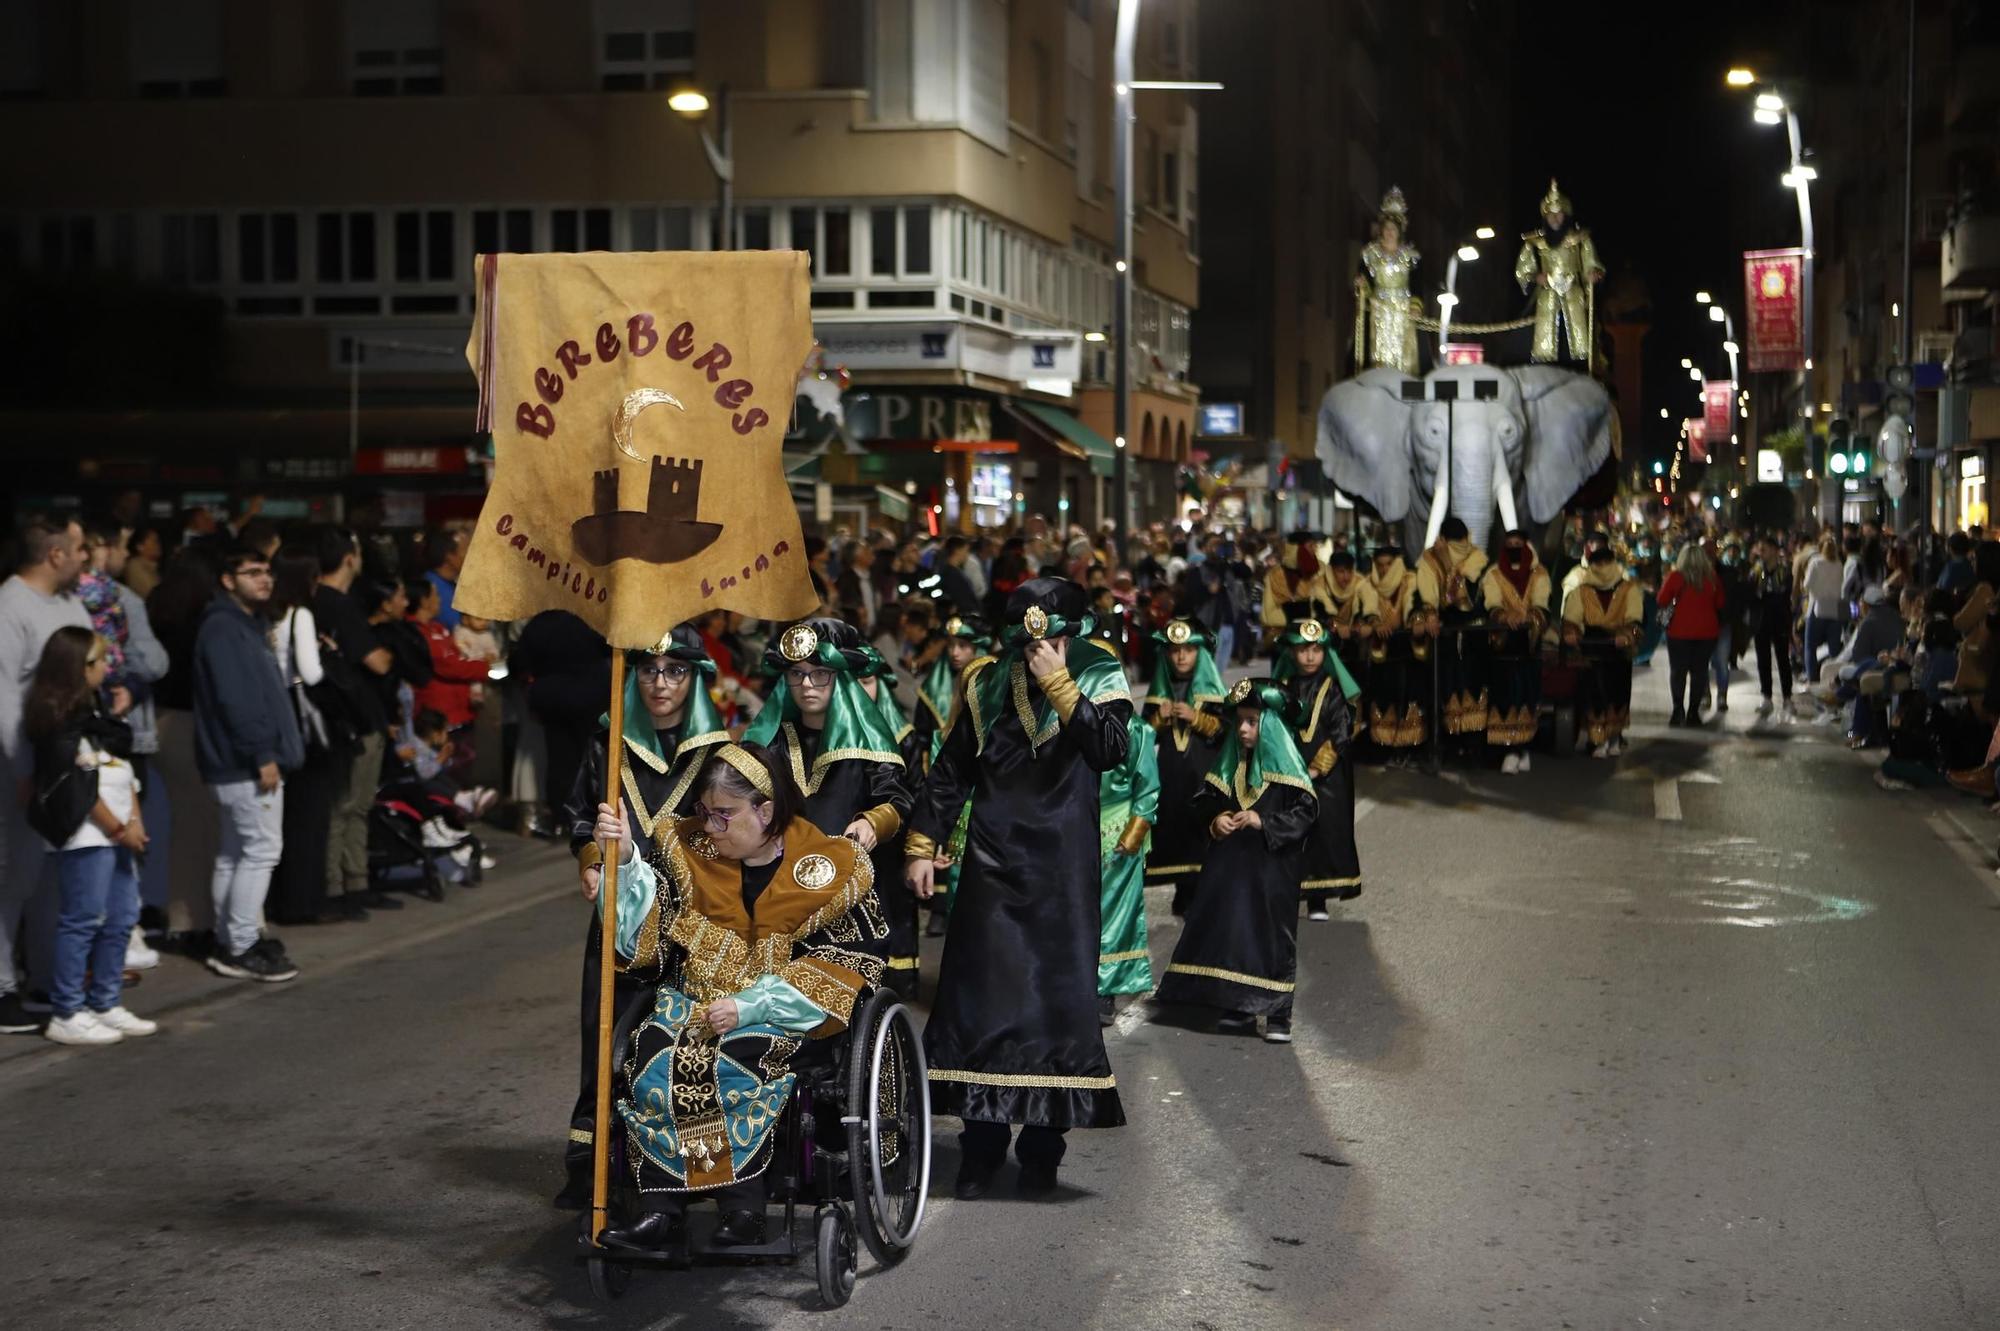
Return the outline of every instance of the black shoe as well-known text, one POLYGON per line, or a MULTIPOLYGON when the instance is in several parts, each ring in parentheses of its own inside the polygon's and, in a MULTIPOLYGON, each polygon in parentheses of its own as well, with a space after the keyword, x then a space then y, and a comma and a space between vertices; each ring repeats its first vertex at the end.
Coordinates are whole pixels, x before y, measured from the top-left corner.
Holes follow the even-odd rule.
POLYGON ((35 1015, 27 1012, 19 995, 11 992, 0 996, 0 1033, 15 1034, 36 1032, 42 1023, 35 1015))
POLYGON ((1257 1023, 1254 1015, 1241 1013, 1229 1013, 1218 1019, 1214 1028, 1216 1033, 1230 1035, 1254 1035, 1257 1031, 1257 1023))
POLYGON ((1347 901, 1355 899, 1362 895, 1363 888, 1362 884, 1357 883, 1343 886, 1334 891, 1334 899, 1341 901, 1347 901))
POLYGON ((934 938, 945 937, 947 930, 948 915, 943 910, 933 910, 930 914, 926 930, 926 936, 934 938))
POLYGON ((1676 710, 1671 714, 1667 723, 1669 727, 1680 727, 1686 725, 1686 716, 1681 710, 1676 710))
POLYGON ((144 937, 150 942, 156 941, 167 932, 167 915, 163 909, 153 906, 142 906, 138 923, 144 937))
POLYGON ((1288 1044, 1292 1042, 1291 1026, 1288 1020, 1271 1019, 1267 1021, 1263 1039, 1267 1042, 1277 1044, 1288 1044))
POLYGON ((1017 1191, 1022 1197, 1041 1198, 1052 1195, 1058 1188, 1056 1167, 1029 1164, 1024 1162, 1020 1168, 1017 1184, 1017 1191))
POLYGON ((765 1243, 765 1217, 761 1213, 744 1210, 727 1212, 711 1237, 711 1246, 718 1248, 757 1245, 765 1243))
POLYGON ((557 1209, 567 1211, 581 1211, 590 1208, 594 1196, 593 1179, 586 1175, 570 1174, 563 1188, 555 1196, 552 1204, 557 1209))
POLYGON ((363 907, 373 910, 399 910, 404 908, 405 904, 402 900, 377 890, 370 889, 362 892, 350 892, 346 894, 348 899, 363 907))
POLYGON ((1116 1015, 1116 1001, 1114 996, 1108 995, 1101 995, 1098 1000, 1098 1017, 1101 1028, 1110 1027, 1115 1023, 1116 1015))
POLYGON ((997 1168, 976 1164, 969 1160, 961 1164, 960 1172, 954 1186, 953 1195, 958 1200, 976 1200, 987 1195, 998 1172, 997 1168))
POLYGON ((211 971, 223 977, 249 979, 267 983, 278 983, 295 979, 300 972, 280 950, 265 949, 263 944, 257 944, 241 953, 233 954, 218 949, 207 958, 206 964, 211 971))
MULTIPOLYGON (((601 1246, 651 1253, 669 1252, 679 1247, 684 1240, 685 1228, 683 1217, 676 1213, 648 1212, 630 1224, 606 1229, 601 1236, 601 1246)), ((588 1188, 586 1188, 586 1207, 588 1203, 588 1188)))

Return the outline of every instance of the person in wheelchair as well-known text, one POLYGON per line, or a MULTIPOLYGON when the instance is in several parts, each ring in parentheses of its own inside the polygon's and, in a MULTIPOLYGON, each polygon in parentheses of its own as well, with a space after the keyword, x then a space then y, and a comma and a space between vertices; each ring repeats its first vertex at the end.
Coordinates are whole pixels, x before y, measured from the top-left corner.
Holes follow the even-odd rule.
POLYGON ((647 1253, 671 1249, 684 1242, 687 1204, 712 1195, 723 1218, 710 1243, 718 1248, 761 1244, 774 1135, 797 1077, 790 1065, 807 1042, 843 1032, 863 992, 881 982, 888 932, 875 897, 872 861, 855 841, 822 833, 803 816, 803 799, 779 754, 759 746, 730 744, 716 748, 700 771, 693 817, 662 819, 641 856, 621 809, 600 805, 595 835, 620 856, 616 949, 622 968, 661 971, 647 1014, 634 1028, 616 1108, 641 1209, 637 1220, 605 1231, 604 1245, 647 1253))

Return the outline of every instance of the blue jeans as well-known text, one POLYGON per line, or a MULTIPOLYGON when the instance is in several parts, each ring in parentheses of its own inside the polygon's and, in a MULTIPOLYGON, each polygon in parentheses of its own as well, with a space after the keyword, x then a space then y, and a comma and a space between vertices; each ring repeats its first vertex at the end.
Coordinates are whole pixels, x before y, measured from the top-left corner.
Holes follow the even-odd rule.
POLYGON ((1808 692, 1817 686, 1819 673, 1819 654, 1822 648, 1830 656, 1837 654, 1841 646, 1843 621, 1837 618, 1826 618, 1809 615, 1805 622, 1803 637, 1803 675, 1808 692))
POLYGON ((1235 626, 1233 622, 1225 622, 1217 630, 1215 659, 1219 669, 1227 670, 1232 660, 1235 635, 1235 626))
POLYGON ((1726 703, 1731 671, 1732 629, 1730 623, 1724 622, 1720 627, 1720 633, 1711 657, 1711 670, 1717 697, 1726 703))
POLYGON ((139 901, 133 858, 127 849, 107 846, 66 850, 56 854, 61 903, 57 926, 57 943, 49 994, 55 1016, 69 1018, 86 1005, 94 1011, 106 1011, 119 1005, 125 956, 130 931, 138 919, 139 901))

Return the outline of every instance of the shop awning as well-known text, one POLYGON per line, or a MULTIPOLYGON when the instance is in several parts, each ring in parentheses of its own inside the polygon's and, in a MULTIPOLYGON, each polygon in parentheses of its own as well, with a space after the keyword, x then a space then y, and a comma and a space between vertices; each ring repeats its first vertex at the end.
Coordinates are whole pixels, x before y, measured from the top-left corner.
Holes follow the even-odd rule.
POLYGON ((1108 477, 1114 474, 1116 451, 1113 444, 1070 413, 1058 408, 1012 398, 1007 401, 1011 410, 1028 415, 1074 447, 1089 461, 1095 475, 1108 477))

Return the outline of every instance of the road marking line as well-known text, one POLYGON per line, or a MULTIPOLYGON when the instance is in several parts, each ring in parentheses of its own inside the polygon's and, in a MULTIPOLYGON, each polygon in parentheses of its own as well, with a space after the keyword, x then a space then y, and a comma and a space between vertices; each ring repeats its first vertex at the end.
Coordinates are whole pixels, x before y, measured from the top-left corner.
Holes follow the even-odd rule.
POLYGON ((1370 813, 1378 807, 1378 802, 1372 798, 1360 798, 1356 803, 1353 821, 1357 824, 1370 813))
POLYGON ((1655 819, 1667 821, 1683 821, 1678 778, 1661 778, 1654 782, 1655 819))
POLYGON ((1934 832, 1954 855, 1971 870, 1991 895, 2000 901, 2000 879, 1996 879, 1994 867, 1982 848, 1983 843, 1958 816, 1946 810, 1940 810, 1926 819, 1934 832), (1948 822, 1958 832, 1957 836, 1949 835, 1941 824, 1948 822))

